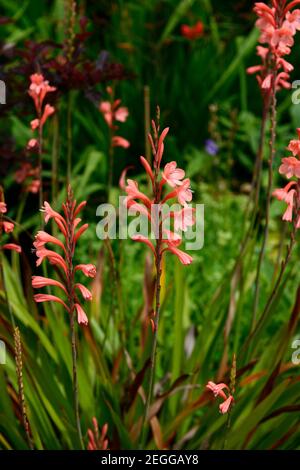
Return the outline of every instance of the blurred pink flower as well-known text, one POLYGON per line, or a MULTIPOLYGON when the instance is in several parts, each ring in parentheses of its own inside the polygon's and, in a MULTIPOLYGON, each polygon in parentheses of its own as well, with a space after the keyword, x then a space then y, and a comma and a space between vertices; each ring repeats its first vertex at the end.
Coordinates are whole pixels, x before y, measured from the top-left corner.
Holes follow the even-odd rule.
POLYGON ((287 157, 282 159, 282 163, 280 167, 279 168, 279 173, 287 176, 287 178, 291 178, 291 177, 295 176, 300 179, 300 160, 294 157, 287 157))
POLYGON ((270 94, 275 80, 275 88, 278 90, 291 87, 289 73, 293 70, 293 66, 282 57, 290 54, 294 41, 294 37, 299 28, 300 14, 300 10, 291 11, 299 2, 292 1, 287 4, 273 0, 271 7, 262 2, 255 3, 254 10, 258 18, 256 22, 256 26, 260 31, 259 43, 266 44, 267 47, 257 46, 257 54, 262 58, 262 65, 247 68, 249 74, 255 74, 262 91, 267 96, 270 94))
POLYGON ((38 115, 41 115, 43 102, 46 96, 50 92, 54 92, 56 89, 56 87, 50 86, 48 81, 44 79, 44 75, 37 73, 30 76, 31 83, 28 92, 34 102, 38 115))
POLYGON ((219 409, 222 414, 224 414, 228 412, 232 403, 233 403, 234 399, 232 395, 230 395, 224 402, 219 405, 219 409))
POLYGON ((3 214, 7 212, 7 208, 6 203, 2 202, 0 202, 0 214, 3 214))
POLYGON ((3 224, 4 232, 7 233, 11 233, 14 229, 14 224, 12 222, 4 221, 3 224))

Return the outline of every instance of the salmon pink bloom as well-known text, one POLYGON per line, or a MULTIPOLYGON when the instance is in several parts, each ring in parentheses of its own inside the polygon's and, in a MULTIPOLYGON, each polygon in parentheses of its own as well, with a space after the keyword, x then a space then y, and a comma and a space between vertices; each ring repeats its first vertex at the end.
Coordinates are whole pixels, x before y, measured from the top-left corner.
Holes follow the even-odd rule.
POLYGON ((82 271, 85 276, 93 278, 96 276, 96 267, 92 264, 80 264, 75 267, 75 271, 82 271))
POLYGON ((22 250, 20 246, 16 244, 12 243, 9 243, 2 246, 3 251, 4 250, 10 250, 14 251, 18 253, 21 253, 22 250))
POLYGON ((99 109, 103 116, 107 124, 110 128, 114 128, 114 123, 115 121, 124 122, 126 121, 129 114, 128 109, 125 107, 121 107, 119 106, 121 102, 120 100, 115 100, 113 104, 110 103, 112 102, 106 101, 102 101, 99 106, 99 109))
POLYGON ((130 142, 126 139, 120 136, 113 136, 112 141, 113 148, 114 147, 121 147, 126 149, 127 148, 130 146, 130 142))
POLYGON ((90 291, 83 285, 79 283, 77 285, 76 283, 74 287, 78 289, 81 293, 84 299, 89 301, 92 300, 92 295, 90 291))
POLYGON ((48 294, 35 294, 34 297, 34 299, 36 303, 47 302, 56 302, 60 304, 70 313, 70 310, 63 300, 56 296, 48 294))
POLYGON ((39 145, 38 142, 38 140, 34 138, 33 138, 29 140, 27 145, 27 149, 30 150, 37 149, 39 145))
POLYGON ((213 393, 215 397, 220 396, 221 396, 225 401, 227 397, 223 390, 225 389, 228 390, 228 386, 226 384, 222 383, 218 384, 213 383, 215 382, 209 381, 207 385, 206 384, 206 388, 213 392, 213 393))
POLYGON ((43 102, 46 96, 50 92, 54 92, 56 89, 56 87, 50 86, 48 81, 44 79, 44 75, 37 73, 30 76, 31 83, 28 92, 35 104, 36 110, 39 115, 41 115, 42 108, 43 102))
POLYGON ((188 227, 192 227, 195 223, 195 208, 185 207, 178 211, 173 213, 174 221, 174 227, 175 231, 181 230, 182 231, 186 232, 188 228, 188 227))
POLYGON ((87 228, 87 223, 79 227, 81 219, 77 217, 78 213, 85 207, 86 203, 85 201, 77 206, 70 187, 69 186, 67 200, 63 205, 63 210, 64 216, 53 210, 49 203, 45 202, 42 210, 45 214, 45 223, 53 219, 62 235, 64 242, 44 231, 39 231, 35 238, 34 246, 36 250, 37 262, 37 267, 46 259, 51 264, 57 266, 61 271, 61 281, 57 281, 53 279, 37 276, 32 276, 32 284, 33 288, 40 288, 48 286, 52 286, 59 287, 64 293, 68 300, 64 301, 58 297, 50 295, 38 294, 34 297, 36 302, 53 301, 60 303, 72 317, 77 314, 78 323, 84 325, 88 325, 88 320, 75 291, 80 290, 82 297, 86 300, 92 300, 92 294, 86 287, 81 284, 75 283, 74 278, 74 274, 78 271, 82 271, 88 276, 93 278, 96 274, 96 267, 90 264, 74 266, 73 259, 77 241, 87 228), (46 243, 58 247, 62 254, 56 252, 45 247, 46 243))
MULTIPOLYGON (((1 236, 3 233, 6 234, 12 233, 14 229, 14 223, 11 222, 7 220, 5 220, 6 218, 5 214, 7 213, 7 206, 5 202, 1 201, 0 204, 0 239, 2 238, 1 236)), ((22 250, 20 246, 14 243, 6 243, 2 245, 0 243, 0 251, 3 250, 9 250, 21 253, 22 250)), ((0 191, 0 197, 2 197, 2 191, 0 191)))
POLYGON ((14 229, 14 224, 10 222, 4 221, 3 224, 4 232, 7 233, 11 233, 14 229))
POLYGON ((248 68, 247 72, 251 74, 257 74, 257 79, 264 96, 269 96, 275 80, 275 87, 276 91, 291 87, 289 73, 293 70, 293 66, 283 58, 285 55, 289 55, 294 42, 294 37, 299 27, 299 10, 290 11, 295 7, 298 2, 289 2, 284 8, 282 2, 272 1, 273 7, 272 8, 262 2, 255 3, 254 10, 258 18, 256 25, 260 32, 259 42, 267 47, 258 46, 257 53, 262 58, 262 65, 248 68))
POLYGON ((288 183, 284 188, 277 189, 273 192, 273 196, 277 198, 278 200, 283 201, 287 204, 287 208, 281 220, 292 222, 294 217, 294 223, 297 230, 300 225, 299 211, 300 205, 300 160, 295 157, 299 155, 300 143, 300 129, 297 129, 298 139, 291 140, 288 149, 292 152, 294 156, 286 157, 281 160, 282 163, 279 168, 279 173, 285 175, 289 179, 296 176, 297 181, 293 180, 288 183))
POLYGON ((291 177, 295 176, 300 179, 300 160, 294 157, 287 157, 282 159, 282 163, 280 167, 279 168, 279 173, 282 174, 286 175, 287 178, 291 178, 291 177))
MULTIPOLYGON (((127 196, 125 203, 127 207, 148 217, 149 221, 154 225, 156 233, 160 231, 159 227, 164 223, 166 219, 159 208, 168 200, 177 198, 178 202, 184 206, 184 210, 176 212, 171 212, 170 215, 174 220, 174 225, 175 231, 185 231, 196 222, 194 215, 195 210, 187 207, 187 202, 192 201, 192 192, 190 188, 190 180, 187 178, 183 180, 185 174, 184 170, 178 168, 175 161, 166 164, 160 175, 160 169, 161 161, 164 149, 164 141, 170 129, 166 128, 158 135, 156 124, 152 122, 154 136, 149 135, 149 139, 154 157, 153 166, 153 170, 148 162, 144 157, 140 157, 141 162, 144 167, 152 185, 153 191, 153 199, 151 200, 140 190, 137 182, 128 178, 125 189, 127 196), (166 183, 174 189, 163 197, 163 191, 166 183), (143 210, 140 203, 135 201, 138 200, 145 205, 143 210)), ((182 264, 188 265, 192 262, 193 258, 178 248, 182 241, 180 235, 162 227, 160 238, 161 247, 158 253, 150 239, 143 235, 137 234, 132 237, 132 240, 146 244, 157 259, 157 252, 161 257, 166 251, 176 255, 182 264)))
POLYGON ((170 186, 174 188, 174 187, 182 185, 182 181, 180 181, 184 178, 185 174, 185 171, 181 169, 177 168, 177 163, 174 161, 171 162, 166 164, 164 170, 162 174, 163 180, 165 180, 170 186))
POLYGON ((4 202, 0 202, 0 214, 5 214, 7 211, 7 207, 5 203, 4 202))
POLYGON ((300 141, 295 139, 296 140, 291 140, 289 144, 288 149, 291 153, 292 151, 293 156, 299 156, 300 152, 300 141))
POLYGON ((48 286, 55 286, 61 288, 66 294, 67 292, 65 286, 60 282, 50 278, 47 278, 39 276, 32 276, 32 287, 35 288, 40 288, 48 286))

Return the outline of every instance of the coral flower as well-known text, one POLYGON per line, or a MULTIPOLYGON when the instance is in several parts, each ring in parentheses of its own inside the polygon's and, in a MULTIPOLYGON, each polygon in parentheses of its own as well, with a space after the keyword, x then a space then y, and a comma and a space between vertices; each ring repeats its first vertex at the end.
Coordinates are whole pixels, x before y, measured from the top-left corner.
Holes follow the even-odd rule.
POLYGON ((10 222, 4 221, 3 224, 4 232, 7 233, 11 233, 14 229, 14 224, 10 222))
POLYGON ((268 97, 274 84, 276 90, 291 87, 289 73, 293 70, 293 66, 283 58, 285 55, 289 55, 294 42, 294 36, 299 29, 300 17, 300 10, 291 11, 299 1, 289 3, 273 1, 273 7, 272 8, 262 2, 255 3, 254 10, 258 18, 255 24, 260 31, 259 42, 267 47, 258 46, 257 53, 262 58, 262 65, 247 68, 247 72, 251 74, 257 74, 257 79, 263 93, 268 97))
POLYGON ((209 381, 206 387, 209 390, 214 394, 214 397, 221 397, 224 401, 219 405, 219 409, 220 413, 225 414, 230 410, 231 406, 234 401, 234 397, 230 393, 229 387, 226 384, 222 383, 216 384, 213 382, 209 381), (225 392, 226 390, 227 394, 225 392))
POLYGON ((0 214, 5 214, 7 211, 7 207, 5 203, 4 202, 0 202, 0 214))
POLYGON ((279 173, 282 174, 286 175, 287 178, 291 178, 291 177, 295 176, 300 179, 300 160, 294 157, 287 157, 282 159, 282 163, 280 167, 279 168, 279 173))
MULTIPOLYGON (((5 234, 9 234, 13 232, 14 228, 14 223, 13 223, 9 221, 5 220, 5 215, 7 212, 7 206, 5 202, 1 201, 0 204, 0 239, 3 232, 3 230, 5 234)), ((14 243, 6 243, 2 245, 0 243, 0 250, 7 250, 14 251, 20 254, 22 250, 20 246, 14 243)), ((2 191, 0 191, 0 197, 2 197, 2 191)))
POLYGON ((126 149, 127 148, 130 146, 130 142, 126 139, 120 136, 113 136, 112 141, 113 148, 114 147, 121 147, 126 149))
POLYGON ((4 245, 3 244, 2 249, 7 250, 16 251, 14 252, 21 253, 22 250, 20 246, 16 244, 12 243, 9 243, 4 245))
POLYGON ((149 238, 141 234, 137 234, 132 237, 133 240, 147 245, 151 250, 156 258, 167 252, 174 254, 180 261, 183 265, 189 265, 193 260, 193 258, 178 248, 182 242, 181 236, 177 233, 171 231, 164 226, 167 221, 166 217, 162 215, 161 210, 164 204, 171 199, 176 199, 184 208, 179 211, 169 213, 170 217, 174 219, 174 228, 176 232, 179 230, 184 232, 195 223, 194 209, 187 207, 187 203, 192 201, 192 192, 190 188, 190 181, 188 178, 184 179, 185 175, 185 171, 177 167, 177 163, 173 161, 166 164, 160 175, 160 167, 164 149, 164 141, 169 131, 169 128, 164 128, 159 136, 156 126, 153 121, 154 137, 149 133, 149 139, 154 157, 153 166, 153 170, 145 157, 140 157, 140 161, 144 167, 149 178, 154 192, 152 200, 140 190, 137 182, 128 178, 125 189, 127 196, 125 203, 129 208, 137 211, 146 216, 153 225, 158 236, 159 228, 162 226, 160 244, 160 249, 157 251, 149 238), (163 197, 163 192, 167 185, 174 189, 163 197), (142 205, 135 200, 139 200, 144 205, 144 209, 140 206, 142 205))
POLYGON ((298 159, 300 146, 300 128, 297 129, 298 138, 290 141, 288 148, 293 154, 293 156, 282 158, 280 167, 279 168, 279 173, 286 176, 289 179, 294 177, 298 180, 292 180, 283 188, 276 189, 273 194, 278 200, 283 201, 288 205, 283 215, 282 219, 289 222, 293 222, 293 214, 295 217, 295 226, 298 230, 300 222, 299 212, 300 202, 300 160, 298 159))

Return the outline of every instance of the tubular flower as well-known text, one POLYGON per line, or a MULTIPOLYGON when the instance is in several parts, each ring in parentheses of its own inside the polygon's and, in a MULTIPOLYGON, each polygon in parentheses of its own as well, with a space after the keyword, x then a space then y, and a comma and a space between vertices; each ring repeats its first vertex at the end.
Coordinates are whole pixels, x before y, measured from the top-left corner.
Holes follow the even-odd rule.
POLYGON ((225 384, 224 383, 216 384, 213 382, 209 381, 205 387, 213 393, 215 398, 220 396, 223 400, 223 402, 219 405, 219 409, 220 413, 225 414, 230 410, 231 406, 234 401, 234 397, 230 393, 229 387, 225 384))
MULTIPOLYGON (((7 206, 5 202, 0 202, 0 242, 1 242, 2 236, 3 233, 6 234, 12 233, 14 229, 14 223, 9 221, 5 220, 6 216, 5 215, 7 212, 7 206)), ((14 243, 8 243, 1 245, 3 244, 0 243, 0 251, 5 250, 15 251, 19 253, 21 253, 22 250, 20 246, 14 243)), ((2 195, 2 191, 0 187, 0 198, 2 195)))
POLYGON ((108 441, 107 437, 108 425, 107 423, 104 424, 101 430, 101 432, 99 432, 99 428, 97 419, 94 416, 92 420, 93 424, 93 430, 90 429, 89 428, 87 432, 89 441, 88 442, 87 450, 93 451, 98 450, 107 450, 108 448, 108 441))
POLYGON ((46 294, 36 294, 34 297, 36 302, 41 302, 52 301, 60 303, 70 315, 77 314, 77 319, 79 324, 88 325, 88 319, 82 307, 76 292, 78 289, 85 300, 92 300, 91 292, 83 285, 75 282, 74 278, 77 271, 81 271, 88 277, 95 277, 96 273, 96 267, 91 264, 74 266, 73 260, 77 241, 89 225, 85 224, 79 227, 81 219, 77 218, 78 213, 82 210, 86 203, 85 201, 77 206, 70 188, 68 190, 67 202, 62 205, 64 216, 53 210, 48 202, 44 202, 43 210, 46 224, 52 218, 62 234, 64 242, 44 231, 40 231, 36 234, 35 239, 34 246, 37 258, 36 266, 38 266, 46 259, 60 271, 62 281, 60 282, 53 279, 37 276, 32 276, 32 284, 33 288, 42 288, 48 286, 58 287, 65 294, 66 300, 64 301, 59 297, 46 294), (44 246, 50 244, 56 246, 61 250, 62 255, 44 246))
POLYGON ((162 171, 160 170, 161 162, 164 150, 164 140, 170 128, 165 129, 159 134, 156 124, 152 121, 153 131, 153 136, 149 133, 149 139, 154 158, 152 169, 149 163, 144 157, 140 157, 141 162, 145 169, 153 190, 153 197, 149 198, 140 190, 137 182, 128 178, 125 189, 127 196, 125 203, 129 209, 135 208, 151 222, 156 232, 155 240, 159 241, 159 249, 155 248, 149 237, 139 234, 132 236, 133 240, 146 244, 154 254, 155 258, 160 257, 166 252, 170 252, 176 256, 182 264, 187 265, 191 263, 193 258, 182 251, 178 247, 182 241, 181 234, 171 232, 166 229, 167 218, 163 216, 163 207, 166 201, 176 198, 180 205, 184 206, 184 209, 170 212, 170 218, 174 220, 174 230, 182 232, 195 223, 194 210, 187 207, 187 202, 191 202, 192 198, 192 193, 190 189, 190 181, 188 178, 184 179, 185 171, 177 167, 177 163, 174 161, 167 163, 162 171), (174 189, 164 196, 163 192, 169 186, 174 189), (139 209, 141 205, 145 207, 143 211, 139 209))
POLYGON ((130 142, 124 138, 120 136, 114 134, 118 127, 116 124, 118 122, 124 123, 127 119, 129 114, 127 107, 121 106, 121 99, 112 100, 112 93, 113 95, 112 89, 108 86, 107 91, 112 101, 102 101, 99 106, 99 110, 102 114, 106 122, 112 133, 111 138, 111 143, 113 147, 122 147, 126 149, 130 146, 130 142))
POLYGON ((274 190, 273 195, 276 198, 280 201, 283 201, 288 205, 281 219, 289 222, 294 222, 296 229, 300 228, 300 172, 300 128, 297 129, 298 138, 289 142, 288 150, 292 152, 293 156, 282 158, 280 167, 279 168, 279 173, 286 176, 289 179, 295 177, 297 180, 291 180, 285 187, 274 190))
POLYGON ((286 0, 272 0, 272 7, 262 2, 255 3, 254 10, 258 18, 255 24, 260 31, 259 43, 266 45, 257 47, 257 55, 262 59, 262 64, 248 68, 248 74, 255 74, 262 92, 267 97, 270 93, 274 84, 276 90, 291 87, 289 80, 290 78, 289 74, 294 68, 291 64, 284 59, 284 56, 289 55, 294 42, 294 37, 300 25, 300 10, 298 9, 291 11, 300 1, 287 2, 286 0))

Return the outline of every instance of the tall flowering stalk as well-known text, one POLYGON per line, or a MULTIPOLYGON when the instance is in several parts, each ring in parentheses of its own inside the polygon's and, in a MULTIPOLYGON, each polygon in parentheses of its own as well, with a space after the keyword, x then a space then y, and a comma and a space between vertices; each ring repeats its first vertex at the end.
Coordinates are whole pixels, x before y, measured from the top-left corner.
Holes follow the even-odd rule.
POLYGON ((46 258, 51 265, 55 265, 60 274, 61 282, 53 279, 37 276, 32 276, 32 286, 35 288, 42 288, 48 286, 58 287, 65 298, 65 301, 59 296, 47 294, 35 294, 34 298, 36 302, 46 302, 50 301, 60 303, 64 308, 70 317, 71 339, 73 367, 73 388, 75 415, 78 434, 82 449, 83 443, 79 413, 77 370, 77 353, 75 323, 75 315, 79 325, 88 325, 88 319, 82 307, 78 294, 88 301, 92 300, 92 294, 84 285, 75 281, 75 273, 82 272, 85 276, 93 278, 96 274, 96 269, 94 265, 90 264, 82 264, 74 265, 74 258, 77 241, 88 228, 88 224, 84 224, 80 226, 81 220, 78 216, 79 212, 86 206, 86 200, 77 205, 70 187, 69 188, 66 202, 62 206, 64 215, 63 216, 51 208, 49 203, 45 202, 42 210, 44 213, 46 223, 52 218, 63 237, 63 241, 51 235, 44 231, 40 231, 36 234, 34 245, 37 258, 36 266, 39 266, 46 258), (62 254, 46 247, 48 243, 60 250, 62 254))
POLYGON ((190 255, 179 249, 182 239, 180 232, 185 231, 195 223, 194 210, 188 206, 192 199, 192 192, 190 188, 190 180, 186 178, 184 170, 178 168, 175 161, 166 164, 162 172, 161 165, 164 149, 164 141, 170 128, 165 128, 160 134, 159 115, 158 107, 157 122, 152 121, 153 135, 149 134, 149 139, 153 155, 153 164, 152 168, 144 157, 139 157, 148 177, 153 191, 151 199, 139 189, 138 183, 128 178, 125 190, 127 194, 126 201, 127 207, 138 211, 148 219, 154 229, 155 237, 155 246, 148 236, 139 234, 131 236, 133 240, 148 245, 154 257, 156 273, 155 294, 155 306, 153 314, 150 319, 153 335, 151 355, 149 387, 146 403, 143 427, 143 440, 146 427, 146 422, 149 417, 149 410, 152 398, 155 374, 155 366, 158 328, 160 313, 160 301, 162 261, 164 255, 167 251, 173 254, 185 265, 189 265, 193 259, 190 255), (164 222, 163 207, 167 201, 177 201, 183 208, 169 213, 174 222, 174 228, 177 233, 165 228, 164 222), (165 192, 167 187, 171 187, 171 191, 165 192))
MULTIPOLYGON (((266 203, 266 218, 261 249, 258 261, 255 284, 252 329, 255 325, 259 300, 260 280, 260 275, 268 237, 269 229, 270 206, 273 181, 273 164, 275 153, 276 129, 276 116, 277 92, 284 88, 290 88, 290 73, 294 67, 284 58, 290 54, 294 41, 294 37, 297 31, 300 30, 300 9, 293 10, 300 1, 298 0, 290 2, 286 0, 272 0, 272 7, 262 2, 255 3, 254 10, 258 17, 256 25, 260 31, 259 42, 265 46, 258 45, 257 50, 257 54, 262 59, 262 64, 248 68, 248 73, 256 74, 257 81, 260 87, 263 99, 263 112, 262 133, 264 135, 266 119, 270 110, 271 127, 270 150, 268 165, 268 179, 266 203)), ((254 175, 255 195, 255 205, 257 205, 259 195, 262 165, 262 152, 264 139, 262 134, 256 163, 254 175)))
POLYGON ((227 418, 223 444, 223 451, 226 447, 227 441, 230 428, 231 424, 231 411, 235 401, 234 398, 236 382, 236 356, 234 353, 233 357, 232 364, 230 372, 230 382, 229 386, 223 383, 216 384, 210 380, 205 387, 213 393, 215 398, 220 397, 223 401, 219 406, 219 410, 222 415, 227 414, 227 418))
POLYGON ((3 244, 2 241, 2 237, 8 235, 12 233, 14 229, 14 223, 6 216, 7 212, 7 206, 4 200, 4 195, 1 185, 0 188, 0 281, 2 282, 4 293, 10 316, 13 328, 15 327, 15 323, 13 315, 8 297, 6 288, 3 267, 3 251, 6 250, 14 251, 20 254, 22 250, 20 245, 13 243, 8 242, 3 244))
POLYGON ((108 101, 100 101, 99 109, 102 114, 107 125, 109 130, 109 150, 108 173, 108 187, 110 191, 112 185, 113 179, 114 155, 114 148, 117 147, 127 148, 130 146, 130 142, 126 139, 120 136, 115 134, 118 129, 117 121, 123 123, 127 120, 129 113, 127 107, 121 106, 121 99, 114 99, 114 95, 112 87, 107 87, 107 92, 109 96, 110 100, 108 101))
POLYGON ((27 145, 28 150, 37 151, 38 153, 38 170, 36 176, 36 178, 33 183, 32 192, 36 192, 39 191, 39 204, 42 205, 43 201, 42 163, 43 128, 48 118, 55 112, 55 108, 49 104, 44 105, 44 101, 48 93, 56 91, 56 87, 50 86, 48 82, 41 73, 35 73, 30 76, 31 83, 28 92, 33 101, 37 115, 35 119, 31 121, 31 129, 38 132, 37 138, 31 138, 27 145))
POLYGON ((290 156, 282 158, 281 164, 279 168, 279 173, 286 176, 290 181, 282 188, 275 189, 273 192, 273 196, 280 201, 284 202, 287 206, 282 218, 283 221, 289 222, 293 225, 290 234, 290 240, 287 249, 285 258, 282 260, 280 270, 276 281, 262 313, 255 327, 245 343, 242 350, 247 351, 249 345, 252 341, 254 336, 261 330, 262 326, 274 303, 285 272, 291 257, 296 240, 296 234, 300 227, 300 128, 297 129, 298 138, 291 140, 287 148, 292 154, 290 156))

